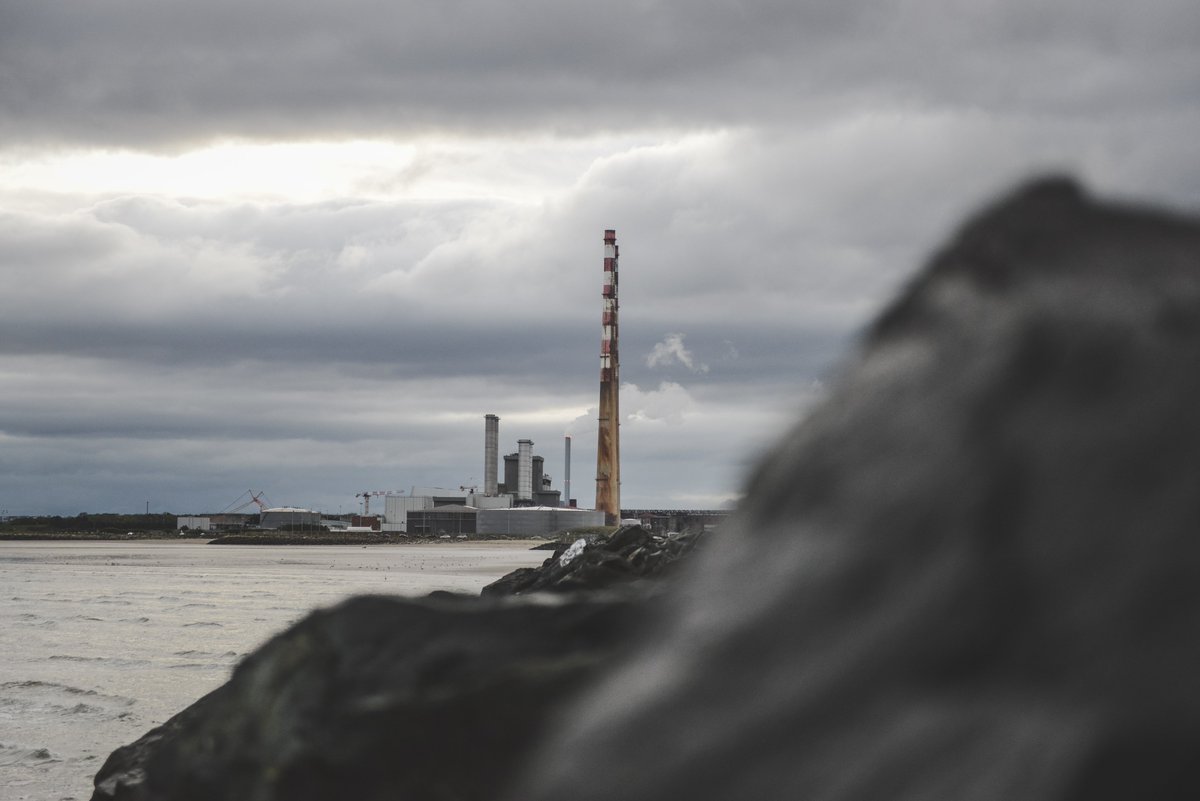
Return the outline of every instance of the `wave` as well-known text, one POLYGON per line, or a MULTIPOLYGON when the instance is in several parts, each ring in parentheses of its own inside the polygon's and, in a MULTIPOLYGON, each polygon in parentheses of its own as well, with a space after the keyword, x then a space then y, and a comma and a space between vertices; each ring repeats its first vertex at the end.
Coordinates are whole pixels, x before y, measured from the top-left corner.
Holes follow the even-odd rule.
POLYGON ((191 662, 168 665, 166 670, 219 670, 223 671, 229 669, 230 665, 226 663, 216 662, 200 663, 202 662, 191 662))
POLYGON ((222 658, 230 658, 238 656, 238 652, 230 650, 221 653, 192 649, 177 651, 172 654, 174 656, 196 658, 207 658, 211 659, 222 658))
POLYGON ((125 696, 102 693, 95 690, 81 688, 59 683, 35 680, 0 682, 0 701, 10 701, 20 698, 52 698, 68 696, 68 701, 72 698, 85 698, 94 703, 108 703, 123 706, 130 706, 136 703, 134 699, 125 696))
POLYGON ((52 752, 47 748, 30 747, 18 745, 0 744, 0 767, 8 768, 23 765, 39 765, 50 763, 61 762, 62 758, 52 752))
POLYGON ((105 712, 103 708, 83 703, 79 703, 67 710, 71 714, 93 714, 105 712))
POLYGON ((24 681, 11 681, 0 683, 0 692, 15 689, 22 689, 51 690, 60 691, 75 695, 96 696, 101 695, 93 690, 88 690, 52 682, 45 682, 37 680, 28 680, 24 681))
POLYGON ((56 655, 58 654, 48 656, 48 660, 55 661, 91 662, 98 662, 109 661, 106 657, 87 657, 72 655, 56 655))

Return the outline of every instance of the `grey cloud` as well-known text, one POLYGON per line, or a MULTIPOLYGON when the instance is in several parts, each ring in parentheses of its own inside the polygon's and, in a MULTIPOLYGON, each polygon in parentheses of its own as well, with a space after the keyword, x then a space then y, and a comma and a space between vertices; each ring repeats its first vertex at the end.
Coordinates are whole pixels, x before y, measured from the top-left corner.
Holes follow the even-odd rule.
MULTIPOLYGON (((830 291, 801 293, 807 269, 799 258, 792 273, 777 272, 788 244, 775 241, 787 219, 760 220, 735 208, 745 191, 725 197, 736 171, 689 167, 690 151, 614 161, 576 189, 571 201, 533 213, 484 204, 426 204, 358 201, 276 206, 122 196, 64 215, 13 214, 0 233, 0 266, 27 276, 0 300, 0 350, 10 353, 66 353, 104 359, 206 365, 249 359, 290 364, 374 364, 396 372, 419 371, 430 376, 517 373, 544 384, 576 368, 591 372, 598 345, 600 262, 598 219, 617 218, 628 253, 623 279, 625 326, 630 347, 649 350, 666 326, 684 328, 698 340, 724 338, 746 327, 727 299, 734 293, 766 312, 765 297, 793 294, 800 305, 772 315, 755 313, 755 324, 790 329, 818 306, 840 336, 857 324, 855 317, 830 321, 828 301, 838 286, 859 281, 859 274, 845 274, 830 291), (361 247, 363 264, 347 267, 338 263, 349 246, 361 247), (746 242, 762 242, 750 263, 740 251, 746 242), (709 229, 703 218, 709 214, 734 221, 709 229), (668 239, 653 232, 658 225, 668 228, 668 239)), ((804 255, 798 242, 790 257, 804 255)))
MULTIPOLYGON (((0 300, 0 350, 8 353, 73 354, 92 358, 203 366, 250 360, 291 365, 375 365, 379 370, 435 376, 516 374, 536 386, 552 386, 564 373, 590 376, 598 346, 599 228, 614 224, 622 245, 622 328, 626 355, 649 353, 666 331, 687 331, 689 347, 711 370, 708 383, 820 376, 854 333, 927 254, 923 251, 946 234, 960 213, 997 188, 1024 162, 983 119, 935 116, 930 119, 853 118, 787 136, 778 133, 708 136, 676 148, 643 148, 612 156, 592 168, 561 200, 534 210, 486 202, 432 203, 353 200, 274 205, 139 197, 114 197, 66 214, 0 214, 0 263, 9 286, 0 300), (342 263, 349 247, 361 249, 361 264, 342 263), (729 341, 741 358, 722 361, 729 341)), ((1117 185, 1195 197, 1196 180, 1186 178, 1192 143, 1173 141, 1165 131, 1138 144, 1122 130, 1115 138, 1096 133, 1092 173, 1117 185), (1127 146, 1129 154, 1186 165, 1182 171, 1130 175, 1111 172, 1105 150, 1127 146)), ((1046 156, 1071 156, 1074 145, 1070 129, 1044 136, 1037 145, 1046 156)), ((652 378, 634 356, 623 368, 626 379, 643 385, 652 378)))
POLYGON ((977 4, 929 0, 870 6, 816 2, 615 2, 604 6, 543 0, 506 4, 467 2, 386 4, 368 0, 333 3, 189 3, 112 0, 65 7, 29 0, 17 0, 0 11, 0 133, 5 139, 164 145, 223 136, 339 136, 438 129, 459 131, 554 129, 575 134, 599 128, 730 125, 773 118, 784 122, 849 106, 971 104, 1052 114, 1121 115, 1197 95, 1200 75, 1194 44, 1200 12, 1187 0, 1155 0, 1136 9, 1113 2, 977 4))

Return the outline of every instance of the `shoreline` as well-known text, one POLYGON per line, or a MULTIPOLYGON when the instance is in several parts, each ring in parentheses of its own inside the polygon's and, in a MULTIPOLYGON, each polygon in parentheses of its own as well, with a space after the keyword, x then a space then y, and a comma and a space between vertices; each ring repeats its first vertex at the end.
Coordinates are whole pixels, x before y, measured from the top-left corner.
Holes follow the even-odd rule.
POLYGON ((289 545, 354 545, 391 546, 443 544, 447 545, 514 544, 528 542, 532 544, 546 543, 548 539, 525 535, 468 536, 462 539, 437 536, 424 536, 326 533, 318 534, 271 533, 265 532, 241 533, 213 536, 180 535, 172 532, 135 532, 123 534, 103 532, 0 532, 0 542, 122 542, 143 541, 262 546, 289 545))

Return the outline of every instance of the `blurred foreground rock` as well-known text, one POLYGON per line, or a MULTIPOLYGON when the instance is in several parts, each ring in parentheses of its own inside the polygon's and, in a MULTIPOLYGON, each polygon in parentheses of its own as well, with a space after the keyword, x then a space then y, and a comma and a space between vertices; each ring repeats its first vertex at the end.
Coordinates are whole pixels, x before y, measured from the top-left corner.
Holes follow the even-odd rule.
POLYGON ((555 552, 540 569, 503 578, 480 598, 362 599, 313 615, 256 652, 224 686, 137 743, 115 752, 97 777, 96 799, 509 799, 513 801, 796 798, 1069 801, 1200 797, 1192 762, 1200 740, 1200 226, 1195 220, 1092 201, 1066 180, 1031 184, 967 224, 877 324, 826 400, 768 456, 732 524, 701 548, 669 586, 631 579, 658 574, 642 531, 555 552))
POLYGON ((235 670, 230 681, 140 740, 113 753, 98 774, 93 799, 237 799, 241 801, 331 799, 362 801, 489 798, 496 787, 506 786, 553 709, 613 658, 635 625, 635 605, 627 599, 596 598, 508 604, 440 593, 430 598, 361 597, 313 614, 261 647, 235 670))
POLYGON ((1092 201, 1067 181, 1045 181, 1027 187, 967 224, 871 331, 859 356, 819 408, 781 443, 759 469, 736 520, 701 552, 681 580, 660 630, 572 711, 512 798, 522 801, 775 798, 1002 801, 1200 798, 1200 529, 1200 222, 1092 201))

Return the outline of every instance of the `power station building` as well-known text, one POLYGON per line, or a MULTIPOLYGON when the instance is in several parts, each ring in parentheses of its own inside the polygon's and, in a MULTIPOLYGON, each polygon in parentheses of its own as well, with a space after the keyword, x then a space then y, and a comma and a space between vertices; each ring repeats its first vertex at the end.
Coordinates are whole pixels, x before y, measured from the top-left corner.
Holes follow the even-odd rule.
POLYGON ((461 487, 457 490, 435 487, 414 488, 409 495, 389 494, 384 497, 383 531, 421 536, 468 535, 543 536, 566 528, 604 524, 603 513, 564 507, 560 491, 552 488, 552 478, 544 470, 545 458, 533 453, 533 442, 528 439, 518 440, 518 451, 503 456, 503 472, 500 471, 499 416, 489 413, 485 416, 484 483, 482 494, 476 487, 461 487))
POLYGON ((513 505, 524 505, 556 507, 561 505, 561 492, 551 488, 553 478, 544 472, 544 458, 539 455, 529 455, 530 473, 528 482, 525 486, 526 495, 522 499, 521 492, 520 461, 523 455, 519 452, 504 455, 504 483, 498 485, 498 494, 512 494, 516 500, 513 505))
POLYGON ((595 511, 575 509, 570 496, 570 436, 565 439, 564 477, 565 501, 544 471, 544 459, 532 453, 533 443, 530 439, 518 439, 518 451, 503 457, 503 484, 499 479, 499 415, 484 415, 484 492, 481 496, 460 487, 463 493, 452 497, 414 494, 408 498, 388 497, 384 530, 425 534, 542 535, 574 526, 616 524, 620 521, 619 301, 619 249, 614 229, 605 229, 603 241, 603 269, 601 329, 595 511))

